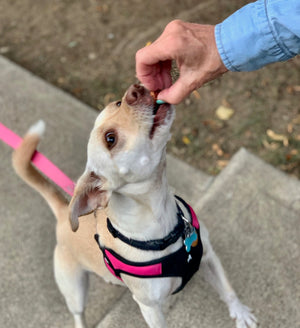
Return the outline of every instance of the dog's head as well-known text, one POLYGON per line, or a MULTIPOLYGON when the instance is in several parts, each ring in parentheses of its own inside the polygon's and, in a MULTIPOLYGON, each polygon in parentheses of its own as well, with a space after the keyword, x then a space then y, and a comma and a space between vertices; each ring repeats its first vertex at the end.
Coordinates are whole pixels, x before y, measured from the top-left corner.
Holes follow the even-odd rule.
POLYGON ((136 184, 151 179, 164 157, 166 144, 170 137, 170 129, 174 116, 174 107, 168 104, 156 105, 155 100, 147 89, 140 85, 132 85, 126 92, 121 101, 110 103, 100 114, 97 118, 88 143, 88 158, 85 172, 78 181, 70 206, 70 221, 73 232, 78 229, 78 217, 92 212, 98 208, 105 208, 108 204, 111 193, 119 190, 128 184, 136 184))

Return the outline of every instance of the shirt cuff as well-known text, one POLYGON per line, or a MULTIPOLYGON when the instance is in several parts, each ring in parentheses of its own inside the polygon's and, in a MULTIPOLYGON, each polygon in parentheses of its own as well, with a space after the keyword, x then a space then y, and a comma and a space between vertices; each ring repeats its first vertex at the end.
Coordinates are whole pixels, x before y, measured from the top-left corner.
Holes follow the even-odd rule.
POLYGON ((270 63, 287 60, 292 57, 278 43, 274 37, 269 21, 265 1, 261 0, 248 4, 237 11, 215 27, 215 36, 217 47, 224 65, 231 71, 251 71, 256 70, 270 63))

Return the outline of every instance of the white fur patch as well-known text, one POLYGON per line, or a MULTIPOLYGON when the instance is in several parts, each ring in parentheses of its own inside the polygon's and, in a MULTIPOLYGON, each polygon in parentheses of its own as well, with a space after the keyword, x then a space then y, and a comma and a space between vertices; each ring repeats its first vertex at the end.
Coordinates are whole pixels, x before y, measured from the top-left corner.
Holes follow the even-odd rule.
POLYGON ((44 121, 42 120, 37 121, 34 125, 32 125, 28 131, 28 134, 36 134, 40 136, 42 136, 44 134, 46 127, 46 125, 44 121))
POLYGON ((119 173, 122 175, 126 175, 128 172, 129 171, 128 168, 124 167, 120 167, 119 169, 119 173))
POLYGON ((241 303, 237 297, 235 297, 235 298, 227 303, 229 307, 230 317, 236 320, 236 328, 256 328, 257 326, 257 320, 256 318, 251 311, 251 309, 241 303))
POLYGON ((142 156, 140 160, 140 164, 143 166, 146 166, 149 162, 150 161, 149 157, 145 156, 142 156))

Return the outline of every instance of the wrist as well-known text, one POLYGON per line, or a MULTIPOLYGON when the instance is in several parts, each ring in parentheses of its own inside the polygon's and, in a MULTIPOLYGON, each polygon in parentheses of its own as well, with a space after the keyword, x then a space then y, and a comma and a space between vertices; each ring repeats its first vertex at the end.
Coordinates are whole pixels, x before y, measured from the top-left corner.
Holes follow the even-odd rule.
POLYGON ((201 78, 201 85, 210 81, 217 78, 228 71, 228 70, 222 59, 220 54, 218 48, 215 35, 215 25, 199 25, 199 31, 198 38, 204 45, 199 57, 199 71, 201 78))

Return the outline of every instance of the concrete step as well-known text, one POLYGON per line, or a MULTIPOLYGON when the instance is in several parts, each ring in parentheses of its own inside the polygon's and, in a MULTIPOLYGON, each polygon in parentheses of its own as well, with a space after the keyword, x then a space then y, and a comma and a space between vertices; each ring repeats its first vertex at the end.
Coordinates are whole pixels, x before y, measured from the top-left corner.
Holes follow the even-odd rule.
POLYGON ((182 161, 173 156, 169 155, 167 157, 167 176, 172 188, 174 193, 180 195, 188 200, 190 204, 197 204, 213 182, 215 177, 208 175, 201 171, 194 168, 182 161))
MULTIPOLYGON (((50 210, 42 198, 18 178, 11 167, 11 149, 0 141, 0 179, 1 183, 0 190, 0 251, 2 255, 0 263, 0 327, 24 327, 28 328, 45 327, 73 327, 73 320, 68 311, 63 298, 57 288, 53 277, 52 256, 55 245, 55 221, 50 210)), ((22 136, 31 125, 40 119, 44 120, 47 126, 46 133, 39 149, 69 176, 75 181, 84 170, 86 160, 86 146, 90 131, 96 118, 97 112, 67 94, 43 81, 15 64, 0 56, 0 122, 22 136)), ((100 279, 92 276, 86 316, 89 327, 93 326, 111 310, 126 290, 121 287, 106 284, 100 279)), ((195 189, 200 196, 210 183, 212 178, 198 171, 190 169, 188 165, 168 155, 169 175, 178 194, 187 194, 185 183, 196 181, 195 189), (192 172, 183 182, 183 178, 188 172, 192 172)), ((190 193, 191 198, 195 195, 190 193)), ((194 198, 195 203, 199 200, 194 198)))
MULTIPOLYGON (((299 279, 300 265, 299 257, 300 253, 300 182, 275 169, 243 149, 233 157, 226 169, 216 178, 209 177, 168 155, 168 174, 175 191, 193 205, 200 219, 205 222, 210 232, 212 243, 222 262, 234 287, 243 302, 253 308, 263 327, 296 327, 300 321, 298 306, 300 295, 299 279)), ((0 327, 73 327, 73 321, 55 284, 52 271, 52 254, 55 243, 55 222, 47 205, 13 173, 10 162, 11 150, 0 142, 1 159, 0 164, 0 201, 1 210, 0 249, 2 256, 0 263, 1 282, 0 287, 0 327)), ((75 180, 83 171, 86 159, 86 143, 96 115, 93 110, 0 56, 0 121, 18 133, 23 134, 31 124, 41 118, 47 122, 47 131, 40 150, 75 180)), ((198 273, 182 292, 171 298, 167 318, 170 327, 204 327, 225 328, 234 327, 225 306, 198 273)), ((146 326, 137 306, 126 289, 106 284, 92 275, 89 301, 87 307, 87 321, 91 328, 101 319, 101 328, 109 327, 141 328, 146 326)))
MULTIPOLYGON (((0 152, 1 156, 0 167, 0 201, 1 205, 0 220, 1 224, 0 235, 0 251, 2 255, 0 263, 0 327, 24 327, 28 328, 45 327, 73 327, 73 320, 68 311, 63 298, 58 290, 54 280, 53 269, 53 252, 55 245, 55 220, 49 208, 42 198, 18 178, 11 167, 11 149, 0 141, 0 152)), ((39 149, 75 181, 84 170, 86 159, 86 144, 97 113, 67 94, 55 88, 16 65, 0 56, 0 121, 19 135, 23 135, 31 125, 40 119, 44 120, 47 126, 45 135, 39 149)), ((120 297, 124 292, 125 288, 114 286, 109 286, 100 279, 92 276, 91 283, 91 289, 87 311, 87 320, 90 326, 95 325, 106 313, 120 297)))
MULTIPOLYGON (((210 231, 211 241, 223 264, 233 285, 242 301, 253 309, 260 322, 260 327, 274 327, 278 328, 297 327, 300 321, 300 315, 298 310, 300 293, 299 281, 300 263, 299 259, 300 251, 299 239, 300 235, 300 181, 290 177, 268 165, 242 148, 232 159, 228 167, 214 180, 205 194, 198 202, 195 207, 200 219, 204 221, 210 231)), ((233 328, 234 324, 230 318, 226 307, 209 285, 203 282, 200 272, 192 280, 183 291, 171 301, 171 305, 167 312, 167 320, 170 327, 182 328, 186 327, 227 328, 233 328)), ((122 323, 123 328, 147 328, 137 307, 128 290, 101 323, 101 328, 112 328, 117 327, 122 323)))

